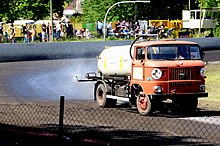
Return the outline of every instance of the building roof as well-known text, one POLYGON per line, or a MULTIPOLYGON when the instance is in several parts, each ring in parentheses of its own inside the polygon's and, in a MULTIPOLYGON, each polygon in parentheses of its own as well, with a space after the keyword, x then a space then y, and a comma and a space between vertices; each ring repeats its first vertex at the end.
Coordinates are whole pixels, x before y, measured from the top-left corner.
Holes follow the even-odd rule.
POLYGON ((73 0, 73 2, 68 5, 64 10, 63 14, 66 15, 81 14, 83 14, 81 6, 81 0, 73 0))

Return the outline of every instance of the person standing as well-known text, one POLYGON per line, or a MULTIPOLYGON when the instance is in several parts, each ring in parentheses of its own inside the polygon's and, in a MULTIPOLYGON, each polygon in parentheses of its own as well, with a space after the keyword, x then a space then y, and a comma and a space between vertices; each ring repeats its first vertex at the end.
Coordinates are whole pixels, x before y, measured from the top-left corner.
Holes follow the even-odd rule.
POLYGON ((61 28, 62 30, 61 22, 59 22, 58 24, 57 22, 56 29, 56 39, 58 42, 61 38, 61 28))
POLYGON ((34 25, 32 28, 32 33, 31 34, 32 40, 30 41, 35 42, 36 40, 37 34, 36 30, 36 26, 34 25))
POLYGON ((9 36, 10 40, 10 43, 15 43, 15 37, 14 39, 15 33, 15 28, 13 23, 11 23, 10 30, 10 38, 9 36))
POLYGON ((103 34, 103 25, 102 21, 99 20, 97 23, 98 37, 99 39, 103 34))
POLYGON ((47 42, 47 27, 45 23, 43 21, 42 28, 42 42, 47 42))
POLYGON ((24 43, 30 42, 29 41, 28 36, 28 32, 27 23, 26 22, 24 26, 23 27, 23 28, 22 32, 23 30, 24 39, 24 43))
POLYGON ((68 38, 72 38, 73 36, 73 27, 69 20, 68 21, 65 26, 66 28, 66 37, 68 38))
POLYGON ((149 32, 147 33, 151 34, 155 34, 156 33, 155 30, 156 32, 155 22, 152 22, 150 26, 149 27, 149 32))
POLYGON ((0 28, 0 43, 3 43, 4 41, 4 34, 3 36, 4 32, 3 34, 4 30, 3 27, 3 23, 1 23, 0 28))
POLYGON ((46 28, 47 36, 47 41, 51 40, 50 39, 50 35, 52 34, 51 29, 52 26, 51 26, 49 22, 48 23, 46 28))

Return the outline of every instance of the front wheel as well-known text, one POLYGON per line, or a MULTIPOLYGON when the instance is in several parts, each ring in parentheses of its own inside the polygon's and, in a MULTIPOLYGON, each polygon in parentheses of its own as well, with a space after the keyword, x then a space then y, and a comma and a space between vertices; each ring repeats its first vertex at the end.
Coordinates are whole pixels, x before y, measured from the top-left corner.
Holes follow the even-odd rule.
POLYGON ((136 102, 138 111, 141 115, 145 116, 151 114, 151 101, 148 95, 143 94, 139 94, 137 97, 136 102))
POLYGON ((99 84, 96 89, 96 100, 99 107, 103 107, 103 108, 107 107, 111 107, 116 105, 117 101, 118 100, 112 99, 110 99, 106 97, 106 86, 105 88, 104 84, 99 84))

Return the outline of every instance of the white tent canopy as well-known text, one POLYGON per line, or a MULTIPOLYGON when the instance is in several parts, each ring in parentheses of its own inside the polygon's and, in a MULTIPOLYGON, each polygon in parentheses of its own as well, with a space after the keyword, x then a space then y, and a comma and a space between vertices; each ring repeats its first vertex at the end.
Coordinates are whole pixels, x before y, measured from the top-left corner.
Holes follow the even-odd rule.
POLYGON ((14 23, 14 25, 22 25, 27 23, 28 24, 32 24, 36 21, 32 20, 15 20, 14 23))
MULTIPOLYGON (((51 20, 38 20, 33 24, 41 24, 45 23, 46 24, 51 23, 51 20)), ((59 21, 60 20, 53 20, 53 21, 56 25, 59 21)))

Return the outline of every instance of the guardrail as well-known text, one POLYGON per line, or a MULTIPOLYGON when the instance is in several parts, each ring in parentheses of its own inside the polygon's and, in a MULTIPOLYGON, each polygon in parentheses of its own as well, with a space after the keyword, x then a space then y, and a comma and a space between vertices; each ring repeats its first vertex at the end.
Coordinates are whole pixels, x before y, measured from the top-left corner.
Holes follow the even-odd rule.
MULTIPOLYGON (((10 61, 31 60, 53 59, 77 58, 81 58, 85 57, 92 58, 98 56, 101 51, 105 48, 105 46, 127 45, 131 44, 133 40, 123 40, 121 41, 107 41, 85 42, 58 42, 36 43, 26 43, 4 44, 0 44, 0 61, 10 61)), ((192 41, 197 43, 206 51, 212 50, 216 50, 220 49, 220 38, 180 38, 176 40, 185 40, 192 41)))

